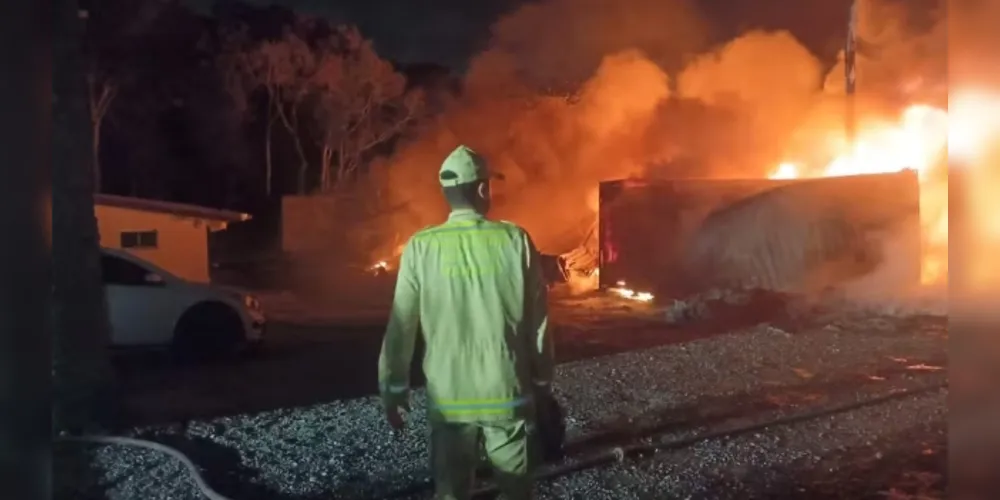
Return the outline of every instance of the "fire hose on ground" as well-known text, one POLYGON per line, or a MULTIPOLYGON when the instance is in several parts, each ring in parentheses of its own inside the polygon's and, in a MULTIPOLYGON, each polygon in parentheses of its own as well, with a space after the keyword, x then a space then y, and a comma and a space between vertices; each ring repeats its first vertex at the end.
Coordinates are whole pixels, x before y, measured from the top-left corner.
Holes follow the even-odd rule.
MULTIPOLYGON (((539 480, 560 477, 582 470, 622 461, 628 457, 657 453, 665 450, 686 448, 705 441, 735 437, 775 427, 788 425, 835 415, 896 400, 933 392, 948 387, 947 381, 918 388, 896 391, 885 395, 851 403, 771 420, 756 424, 700 434, 686 439, 657 441, 652 443, 634 444, 604 448, 580 460, 546 469, 535 477, 539 480)), ((116 436, 59 436, 57 440, 102 445, 117 445, 139 447, 164 453, 181 462, 189 472, 201 493, 209 500, 234 500, 217 492, 210 487, 196 464, 179 450, 153 441, 116 436)), ((424 482, 386 496, 392 498, 408 497, 432 490, 431 482, 424 482)), ((473 497, 478 498, 499 493, 495 485, 491 484, 474 490, 473 497)))
POLYGON ((195 463, 188 457, 178 450, 160 443, 139 439, 116 436, 59 436, 57 440, 64 441, 103 445, 117 445, 138 447, 160 452, 170 456, 183 464, 190 474, 201 493, 209 500, 234 500, 217 492, 209 486, 195 463))

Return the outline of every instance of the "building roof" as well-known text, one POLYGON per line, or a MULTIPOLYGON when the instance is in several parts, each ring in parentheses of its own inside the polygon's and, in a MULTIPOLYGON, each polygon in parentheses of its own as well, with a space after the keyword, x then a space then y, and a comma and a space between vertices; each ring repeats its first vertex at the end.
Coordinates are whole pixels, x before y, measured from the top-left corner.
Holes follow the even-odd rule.
POLYGON ((182 217, 186 217, 223 222, 237 222, 251 220, 250 214, 195 205, 114 195, 106 194, 95 194, 94 198, 97 205, 106 206, 152 212, 171 214, 182 217))

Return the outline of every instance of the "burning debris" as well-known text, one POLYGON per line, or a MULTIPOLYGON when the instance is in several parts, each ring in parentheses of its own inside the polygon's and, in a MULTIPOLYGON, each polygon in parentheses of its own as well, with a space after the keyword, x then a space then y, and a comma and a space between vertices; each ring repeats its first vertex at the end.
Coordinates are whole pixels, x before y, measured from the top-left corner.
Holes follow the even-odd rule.
POLYGON ((600 267, 602 286, 620 279, 652 289, 662 298, 682 298, 716 289, 758 288, 784 293, 814 295, 890 266, 894 272, 880 275, 889 286, 918 284, 921 269, 918 178, 912 171, 894 174, 865 175, 830 179, 782 181, 762 179, 732 180, 685 179, 673 180, 612 181, 601 184, 600 242, 590 243, 593 252, 600 252, 600 267))
MULTIPOLYGON (((559 257, 559 267, 572 295, 595 291, 600 288, 600 280, 598 238, 598 223, 596 220, 589 228, 581 245, 559 257)), ((619 280, 614 287, 610 287, 606 290, 615 296, 632 301, 647 303, 654 301, 654 295, 646 291, 638 291, 628 287, 625 281, 619 280)))
POLYGON ((382 260, 377 262, 369 267, 369 271, 377 276, 384 275, 390 271, 390 267, 387 261, 382 260))
POLYGON ((616 286, 608 289, 609 292, 623 298, 640 302, 651 302, 654 298, 653 294, 646 292, 641 292, 628 288, 625 281, 617 281, 616 286))
POLYGON ((570 272, 575 272, 581 274, 590 274, 599 267, 599 259, 597 239, 598 224, 596 220, 589 228, 583 241, 579 246, 569 252, 563 254, 559 257, 561 266, 564 275, 568 280, 570 272))
POLYGON ((559 269, 572 294, 578 294, 593 291, 599 289, 599 273, 598 224, 596 219, 588 230, 582 243, 572 250, 558 257, 559 269))

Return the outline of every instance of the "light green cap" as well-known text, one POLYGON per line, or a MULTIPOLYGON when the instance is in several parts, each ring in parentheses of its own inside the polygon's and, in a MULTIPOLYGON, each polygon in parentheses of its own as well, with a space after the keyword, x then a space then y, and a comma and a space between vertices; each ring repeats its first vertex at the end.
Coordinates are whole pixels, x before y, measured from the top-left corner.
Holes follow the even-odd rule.
POLYGON ((448 155, 442 164, 439 174, 439 180, 442 187, 447 187, 495 178, 499 178, 500 176, 490 172, 487 162, 482 156, 467 146, 460 145, 448 155))

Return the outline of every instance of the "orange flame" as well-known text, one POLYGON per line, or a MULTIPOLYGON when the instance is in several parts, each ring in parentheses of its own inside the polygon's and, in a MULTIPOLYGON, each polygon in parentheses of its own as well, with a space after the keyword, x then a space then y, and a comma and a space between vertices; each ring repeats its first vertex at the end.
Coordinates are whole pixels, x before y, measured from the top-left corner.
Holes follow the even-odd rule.
POLYGON ((642 302, 651 302, 654 298, 653 294, 646 292, 641 292, 628 288, 627 287, 625 281, 617 281, 616 286, 608 289, 610 292, 626 299, 642 302))
POLYGON ((822 168, 810 170, 795 162, 783 162, 770 173, 768 178, 783 179, 841 176, 898 172, 907 169, 916 170, 920 181, 920 199, 921 221, 925 252, 922 264, 922 281, 926 284, 939 283, 947 280, 948 210, 946 170, 950 121, 954 119, 947 111, 927 105, 917 104, 907 108, 894 123, 868 123, 860 130, 854 143, 849 145, 843 137, 834 138, 834 150, 841 152, 822 168))

